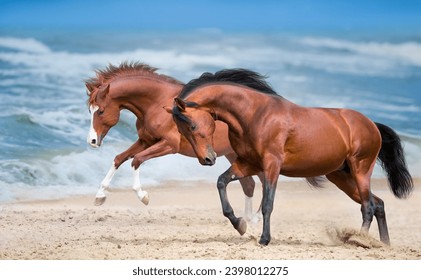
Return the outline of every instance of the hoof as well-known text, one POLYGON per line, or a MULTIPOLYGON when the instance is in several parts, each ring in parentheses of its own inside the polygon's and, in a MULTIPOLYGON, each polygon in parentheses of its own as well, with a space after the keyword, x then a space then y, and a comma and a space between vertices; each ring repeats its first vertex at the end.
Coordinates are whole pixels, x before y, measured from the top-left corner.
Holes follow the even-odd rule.
POLYGON ((239 218, 239 223, 236 229, 239 233, 241 236, 245 234, 247 230, 247 223, 243 218, 239 218))
POLYGON ((380 238, 380 240, 382 244, 383 245, 387 247, 390 247, 391 243, 390 245, 390 241, 389 237, 385 238, 380 238))
POLYGON ((103 197, 96 197, 94 203, 95 206, 101 206, 106 201, 106 197, 105 196, 103 197))
POLYGON ((149 194, 145 191, 141 191, 137 193, 138 196, 141 201, 144 205, 148 205, 149 203, 149 194))
POLYGON ((259 244, 263 246, 267 246, 269 243, 271 241, 264 238, 262 236, 259 241, 259 244))

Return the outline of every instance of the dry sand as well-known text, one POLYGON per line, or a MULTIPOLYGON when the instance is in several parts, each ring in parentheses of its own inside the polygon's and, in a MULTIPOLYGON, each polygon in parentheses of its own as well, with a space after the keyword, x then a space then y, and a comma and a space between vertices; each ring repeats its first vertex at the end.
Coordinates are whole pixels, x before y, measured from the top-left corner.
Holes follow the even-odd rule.
MULTIPOLYGON (((144 206, 132 191, 115 191, 108 193, 108 198, 104 205, 99 207, 93 206, 94 195, 47 201, 20 202, 0 205, 0 259, 189 259, 326 259, 330 260, 371 259, 421 259, 421 181, 417 179, 414 194, 407 200, 396 200, 388 189, 384 180, 373 180, 373 191, 385 201, 392 247, 379 246, 377 225, 374 220, 368 237, 352 236, 353 232, 358 232, 361 222, 360 207, 330 183, 324 189, 312 189, 303 181, 287 182, 280 180, 277 191, 271 225, 272 241, 266 248, 257 244, 262 228, 262 221, 255 224, 249 223, 247 233, 242 237, 234 230, 228 220, 223 216, 215 184, 200 182, 167 182, 159 187, 147 188, 151 198, 149 206, 144 206), (364 247, 341 241, 350 237, 364 247)), ((237 215, 241 215, 244 205, 244 197, 238 183, 232 183, 228 188, 229 197, 237 215)), ((260 203, 261 188, 259 184, 253 202, 256 209, 260 203)))

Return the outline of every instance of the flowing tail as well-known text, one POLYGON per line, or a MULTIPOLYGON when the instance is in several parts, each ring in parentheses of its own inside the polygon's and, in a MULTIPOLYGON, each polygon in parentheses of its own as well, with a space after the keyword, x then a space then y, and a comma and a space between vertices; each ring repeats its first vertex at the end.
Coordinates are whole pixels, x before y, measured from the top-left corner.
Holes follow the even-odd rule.
POLYGON ((413 181, 407 167, 401 142, 399 137, 394 130, 387 126, 379 123, 375 123, 381 134, 382 140, 382 145, 378 157, 381 165, 386 172, 388 180, 389 186, 394 195, 398 198, 407 198, 413 190, 413 181))

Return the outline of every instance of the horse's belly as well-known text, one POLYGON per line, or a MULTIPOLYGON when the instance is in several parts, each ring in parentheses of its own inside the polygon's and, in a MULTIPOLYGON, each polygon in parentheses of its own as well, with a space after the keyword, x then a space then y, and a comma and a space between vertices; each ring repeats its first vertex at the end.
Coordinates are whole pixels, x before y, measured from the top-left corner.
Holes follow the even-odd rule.
POLYGON ((320 160, 316 161, 285 161, 280 171, 280 174, 291 177, 312 177, 324 175, 328 174, 336 170, 339 170, 343 165, 345 161, 345 156, 338 158, 333 159, 326 159, 321 158, 320 160))
POLYGON ((322 142, 317 145, 311 145, 303 146, 298 150, 292 152, 286 150, 283 164, 280 172, 282 175, 296 177, 310 177, 324 175, 332 172, 341 168, 345 161, 348 154, 348 149, 341 139, 338 137, 337 141, 329 142, 322 142))

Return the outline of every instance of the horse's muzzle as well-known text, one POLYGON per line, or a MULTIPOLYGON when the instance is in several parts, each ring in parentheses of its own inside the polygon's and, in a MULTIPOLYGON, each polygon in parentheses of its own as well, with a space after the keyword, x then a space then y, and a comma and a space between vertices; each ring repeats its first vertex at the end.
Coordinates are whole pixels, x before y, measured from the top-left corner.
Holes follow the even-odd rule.
POLYGON ((204 161, 203 165, 207 165, 210 166, 214 165, 216 160, 208 157, 207 156, 204 160, 204 161))
POLYGON ((213 147, 209 147, 208 150, 207 155, 200 163, 203 165, 211 166, 215 164, 217 155, 212 148, 213 147))
POLYGON ((87 142, 92 146, 90 147, 97 148, 101 145, 99 144, 97 144, 97 140, 96 139, 92 139, 89 141, 87 142))
POLYGON ((87 142, 88 142, 89 145, 94 148, 99 148, 101 146, 102 142, 102 137, 103 139, 102 135, 101 135, 96 138, 97 137, 89 137, 87 142))

